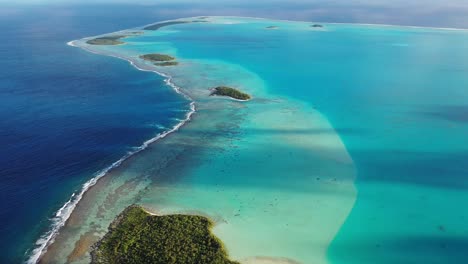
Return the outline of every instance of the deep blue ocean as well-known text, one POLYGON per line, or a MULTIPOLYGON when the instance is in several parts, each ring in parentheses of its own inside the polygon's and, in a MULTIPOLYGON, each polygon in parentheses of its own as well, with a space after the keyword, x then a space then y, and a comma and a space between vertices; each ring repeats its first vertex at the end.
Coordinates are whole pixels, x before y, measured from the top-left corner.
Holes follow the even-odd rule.
POLYGON ((89 7, 36 7, 11 9, 10 15, 5 11, 0 18, 0 30, 3 35, 0 45, 0 126, 0 201, 0 263, 19 263, 40 235, 49 228, 51 217, 70 197, 77 190, 98 171, 106 167, 143 142, 176 123, 185 115, 180 109, 188 109, 187 102, 165 85, 162 78, 154 74, 138 71, 127 62, 107 57, 95 55, 66 45, 68 41, 87 36, 99 34, 148 23, 162 18, 141 11, 139 17, 124 7, 115 7, 110 14, 103 8, 89 7))

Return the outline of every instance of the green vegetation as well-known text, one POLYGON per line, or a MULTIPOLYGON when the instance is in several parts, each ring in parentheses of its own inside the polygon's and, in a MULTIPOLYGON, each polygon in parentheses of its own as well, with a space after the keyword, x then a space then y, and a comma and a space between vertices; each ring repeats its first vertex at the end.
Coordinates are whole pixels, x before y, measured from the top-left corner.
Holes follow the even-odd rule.
POLYGON ((157 30, 163 27, 173 25, 180 24, 189 23, 191 22, 185 21, 167 21, 169 22, 165 22, 159 23, 145 27, 144 30, 157 30))
POLYGON ((278 27, 276 26, 269 26, 265 28, 269 29, 278 29, 278 27))
POLYGON ((174 61, 165 61, 167 62, 154 63, 155 66, 175 66, 179 64, 178 62, 174 61))
POLYGON ((140 58, 148 61, 155 62, 166 62, 175 60, 175 58, 171 56, 163 54, 144 54, 146 55, 141 55, 140 58))
POLYGON ((135 31, 127 33, 127 35, 121 35, 107 36, 95 38, 87 41, 86 43, 92 45, 118 45, 126 43, 120 40, 123 38, 135 36, 136 36, 144 34, 144 32, 138 31, 135 31))
POLYGON ((125 209, 111 224, 108 232, 103 239, 94 245, 91 254, 92 264, 110 263, 115 264, 142 264, 146 263, 159 264, 238 264, 238 262, 230 261, 222 244, 210 231, 213 224, 210 220, 201 216, 181 215, 154 216, 147 213, 143 208, 134 205, 125 209))
POLYGON ((193 23, 205 23, 210 21, 203 20, 209 17, 199 17, 199 18, 192 21, 171 21, 153 24, 142 29, 147 30, 157 30, 163 27, 168 26, 180 24, 193 23))
POLYGON ((215 88, 211 94, 212 95, 224 96, 228 96, 235 99, 242 100, 248 100, 251 98, 250 95, 247 94, 235 89, 230 87, 220 86, 215 88))
POLYGON ((145 55, 141 55, 140 58, 151 62, 156 66, 175 66, 179 64, 178 62, 174 61, 176 59, 173 57, 168 55, 162 54, 147 54, 145 55))
POLYGON ((315 25, 311 25, 311 27, 317 28, 321 28, 324 26, 319 24, 313 24, 315 25))
POLYGON ((96 45, 117 45, 124 44, 124 42, 119 40, 122 38, 124 38, 127 36, 123 35, 114 35, 116 36, 112 36, 100 37, 89 40, 86 42, 87 44, 96 45))

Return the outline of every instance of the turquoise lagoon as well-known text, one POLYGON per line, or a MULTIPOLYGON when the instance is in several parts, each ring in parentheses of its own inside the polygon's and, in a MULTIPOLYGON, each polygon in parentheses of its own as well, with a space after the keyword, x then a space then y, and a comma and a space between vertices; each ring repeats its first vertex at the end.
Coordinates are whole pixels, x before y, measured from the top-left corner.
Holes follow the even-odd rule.
MULTIPOLYGON (((125 39, 126 45, 108 46, 92 46, 85 43, 87 38, 70 43, 95 53, 126 59, 141 70, 154 71, 167 77, 167 83, 193 104, 195 114, 188 107, 186 122, 173 133, 166 134, 111 170, 86 192, 41 259, 42 263, 89 263, 89 246, 102 236, 115 216, 131 203, 139 203, 155 214, 190 213, 206 215, 216 221, 214 232, 225 244, 231 257, 244 263, 361 263, 467 263, 468 212, 463 207, 468 198, 468 103, 468 31, 368 25, 326 24, 324 28, 314 28, 310 22, 297 22, 231 17, 207 17, 206 22, 173 25, 125 39), (221 85, 233 86, 252 95, 252 101, 244 102, 209 96, 209 89, 221 85), (174 67, 156 67, 137 58, 147 53, 162 53, 175 56, 180 64, 174 67)), ((138 28, 115 33, 135 32, 138 28)))

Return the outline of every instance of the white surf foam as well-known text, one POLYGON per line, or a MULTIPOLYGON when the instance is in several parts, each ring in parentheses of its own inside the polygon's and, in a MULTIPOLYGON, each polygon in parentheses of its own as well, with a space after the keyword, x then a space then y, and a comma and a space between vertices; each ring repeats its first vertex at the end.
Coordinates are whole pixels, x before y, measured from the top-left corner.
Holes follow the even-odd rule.
POLYGON ((68 44, 67 45, 74 47, 78 47, 74 44, 74 41, 70 41, 66 43, 68 44))
MULTIPOLYGON (((77 205, 82 198, 86 191, 96 184, 99 179, 105 176, 108 172, 117 167, 130 157, 147 148, 151 144, 164 137, 176 131, 186 123, 191 120, 192 115, 196 112, 195 102, 186 94, 181 91, 180 87, 176 86, 172 81, 172 77, 155 70, 149 70, 138 67, 134 62, 126 58, 113 55, 108 55, 129 61, 136 69, 143 71, 151 71, 157 73, 165 78, 164 82, 185 98, 190 101, 190 110, 180 122, 175 125, 170 129, 162 133, 157 134, 156 136, 146 141, 141 145, 118 160, 106 168, 96 173, 95 176, 84 184, 78 193, 73 193, 68 201, 59 209, 51 220, 52 223, 50 229, 35 242, 36 247, 32 251, 29 258, 26 263, 30 264, 34 264, 38 262, 43 254, 47 251, 47 247, 52 243, 53 243, 61 228, 63 227, 77 205)), ((71 41, 66 44, 75 47, 79 47, 76 43, 76 41, 71 41)), ((96 54, 104 55, 82 47, 80 47, 96 54)))

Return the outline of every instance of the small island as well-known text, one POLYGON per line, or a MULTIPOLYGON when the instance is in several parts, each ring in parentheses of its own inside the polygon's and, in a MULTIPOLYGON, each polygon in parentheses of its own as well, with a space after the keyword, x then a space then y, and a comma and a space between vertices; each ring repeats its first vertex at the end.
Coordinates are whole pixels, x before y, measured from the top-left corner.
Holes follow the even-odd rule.
POLYGON ((108 36, 95 38, 90 40, 86 41, 87 44, 94 45, 120 45, 126 43, 124 42, 119 40, 128 36, 122 35, 116 35, 114 36, 108 36))
POLYGON ((234 99, 245 101, 251 99, 251 96, 236 89, 229 87, 224 86, 220 86, 213 89, 211 94, 209 95, 214 96, 214 95, 219 96, 226 96, 230 97, 234 99))
POLYGON ((175 66, 179 64, 178 62, 174 61, 166 61, 164 62, 154 63, 155 66, 167 67, 168 66, 175 66))
POLYGON ((153 54, 147 54, 139 56, 141 59, 152 62, 155 66, 174 66, 178 65, 178 62, 174 61, 176 59, 173 57, 168 55, 155 53, 153 54))
POLYGON ((155 53, 153 54, 147 54, 139 56, 142 59, 149 61, 156 62, 160 62, 171 61, 175 60, 175 58, 169 55, 155 53))
POLYGON ((130 31, 132 32, 127 32, 125 36, 123 37, 134 37, 144 35, 144 32, 142 31, 130 31))
POLYGON ((123 38, 135 36, 136 36, 144 34, 143 32, 139 31, 132 31, 134 32, 129 32, 125 35, 117 35, 109 36, 99 37, 86 41, 87 44, 94 45, 119 45, 124 44, 126 43, 120 40, 123 38))
POLYGON ((314 24, 312 25, 311 26, 311 27, 316 28, 323 28, 323 25, 318 24, 314 24))
POLYGON ((190 21, 167 21, 169 22, 164 22, 151 25, 144 28, 144 30, 152 30, 154 31, 159 29, 163 27, 172 25, 181 24, 190 23, 190 21))
POLYGON ((112 264, 143 263, 165 264, 169 263, 178 264, 196 263, 213 264, 240 264, 228 259, 227 253, 221 241, 210 232, 213 224, 207 217, 191 215, 173 215, 157 216, 149 214, 141 206, 133 205, 124 210, 111 224, 108 233, 98 242, 94 245, 91 254, 91 263, 95 264, 114 263, 112 264))
POLYGON ((147 26, 142 30, 150 30, 154 31, 158 30, 163 27, 174 25, 192 23, 205 23, 210 22, 205 20, 205 19, 209 17, 198 17, 200 18, 190 21, 169 21, 155 24, 147 26))
POLYGON ((276 26, 270 26, 266 27, 266 29, 277 29, 280 27, 276 26))

